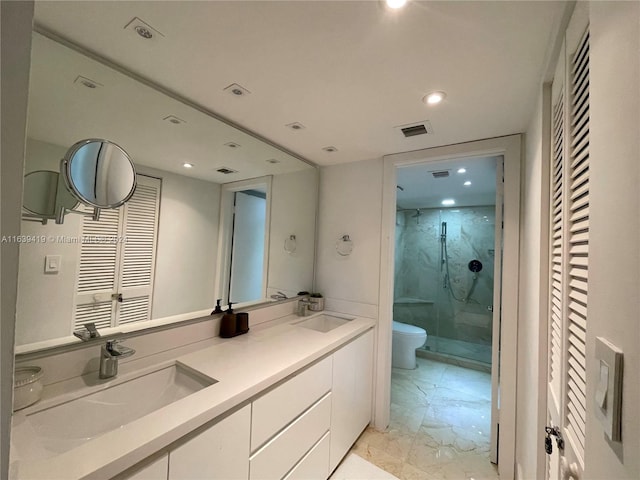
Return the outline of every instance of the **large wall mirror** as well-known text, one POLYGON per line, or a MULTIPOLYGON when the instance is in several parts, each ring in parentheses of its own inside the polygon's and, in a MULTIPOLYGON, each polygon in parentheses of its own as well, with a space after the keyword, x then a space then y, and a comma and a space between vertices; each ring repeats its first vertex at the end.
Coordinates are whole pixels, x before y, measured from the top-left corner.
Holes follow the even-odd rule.
MULTIPOLYGON (((19 271, 16 339, 18 354, 77 341, 72 333, 91 320, 101 329, 139 328, 206 315, 218 300, 263 303, 279 291, 289 296, 312 288, 318 175, 316 167, 275 146, 261 140, 84 53, 81 49, 34 32, 33 37, 25 174, 28 182, 41 176, 46 189, 48 175, 30 172, 59 172, 60 162, 71 145, 83 139, 105 138, 124 148, 135 164, 137 187, 132 197, 121 207, 102 211, 98 222, 87 215, 68 215, 63 224, 23 221, 19 271), (234 247, 238 258, 249 259, 240 249, 255 253, 253 263, 232 263, 234 247), (230 197, 244 213, 242 218, 234 218, 235 209, 227 209, 230 197)), ((71 202, 69 208, 86 209, 71 202)))

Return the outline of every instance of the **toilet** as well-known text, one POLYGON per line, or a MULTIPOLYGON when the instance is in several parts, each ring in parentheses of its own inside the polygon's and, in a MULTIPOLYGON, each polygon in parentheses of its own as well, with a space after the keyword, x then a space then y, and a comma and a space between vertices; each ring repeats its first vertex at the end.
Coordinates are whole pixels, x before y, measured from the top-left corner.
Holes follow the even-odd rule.
POLYGON ((423 329, 419 327, 394 321, 393 321, 392 344, 392 367, 407 369, 416 369, 416 354, 415 350, 423 346, 427 339, 427 332, 423 329))

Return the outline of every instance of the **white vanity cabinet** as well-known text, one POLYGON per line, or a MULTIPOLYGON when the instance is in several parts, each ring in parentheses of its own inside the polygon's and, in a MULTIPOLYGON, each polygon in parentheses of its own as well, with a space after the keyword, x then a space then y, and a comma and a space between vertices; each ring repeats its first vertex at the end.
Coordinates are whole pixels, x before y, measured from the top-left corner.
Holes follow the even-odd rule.
POLYGON ((155 462, 139 470, 126 480, 326 480, 370 421, 372 408, 373 330, 369 330, 326 357, 266 391, 248 404, 200 432, 195 432, 186 437, 185 441, 155 462))
POLYGON ((250 480, 280 480, 293 470, 300 467, 307 477, 321 479, 327 478, 329 459, 327 450, 320 447, 304 466, 299 465, 329 432, 331 415, 332 355, 313 365, 254 401, 252 405, 252 423, 250 471, 250 480), (319 458, 325 450, 324 458, 319 458))
POLYGON ((132 475, 125 478, 128 480, 166 480, 168 473, 168 454, 164 454, 164 455, 150 464, 142 468, 132 475))
POLYGON ((193 480, 197 479, 220 480, 246 480, 249 476, 249 462, 251 405, 246 406, 223 419, 169 453, 169 480, 193 480))
POLYGON ((332 472, 371 420, 372 408, 373 358, 373 330, 370 330, 335 352, 333 356, 332 401, 330 455, 330 470, 332 472))

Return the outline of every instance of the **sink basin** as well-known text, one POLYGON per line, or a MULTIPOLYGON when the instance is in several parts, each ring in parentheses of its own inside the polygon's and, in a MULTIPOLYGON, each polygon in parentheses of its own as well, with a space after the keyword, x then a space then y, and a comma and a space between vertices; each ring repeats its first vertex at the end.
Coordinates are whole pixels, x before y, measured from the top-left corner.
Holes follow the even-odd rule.
POLYGON ((350 319, 323 314, 323 315, 316 316, 296 323, 297 326, 325 333, 330 331, 347 323, 353 319, 350 319))
POLYGON ((54 406, 46 406, 40 410, 36 408, 25 415, 17 429, 21 434, 22 440, 14 437, 23 453, 27 456, 47 457, 68 451, 85 442, 110 431, 114 430, 215 383, 218 382, 176 363, 120 382, 116 379, 97 391, 93 390, 86 395, 62 402, 54 406))

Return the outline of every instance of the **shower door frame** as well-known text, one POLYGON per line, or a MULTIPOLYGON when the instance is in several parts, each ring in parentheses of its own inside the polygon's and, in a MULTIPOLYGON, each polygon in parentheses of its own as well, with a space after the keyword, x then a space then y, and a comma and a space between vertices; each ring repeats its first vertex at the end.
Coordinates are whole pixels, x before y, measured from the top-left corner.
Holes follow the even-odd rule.
MULTIPOLYGON (((479 156, 503 156, 503 181, 496 185, 497 191, 503 195, 502 221, 502 268, 496 272, 496 279, 517 279, 519 275, 520 203, 521 135, 512 135, 465 143, 384 156, 380 272, 379 309, 373 425, 381 431, 388 426, 390 417, 392 315, 393 303, 396 191, 396 167, 479 156)), ((494 293, 494 331, 492 377, 492 410, 498 408, 495 420, 500 426, 499 437, 496 431, 491 440, 494 453, 492 461, 498 460, 498 470, 501 478, 514 478, 515 461, 516 421, 517 329, 519 288, 519 281, 496 282, 494 293)))

